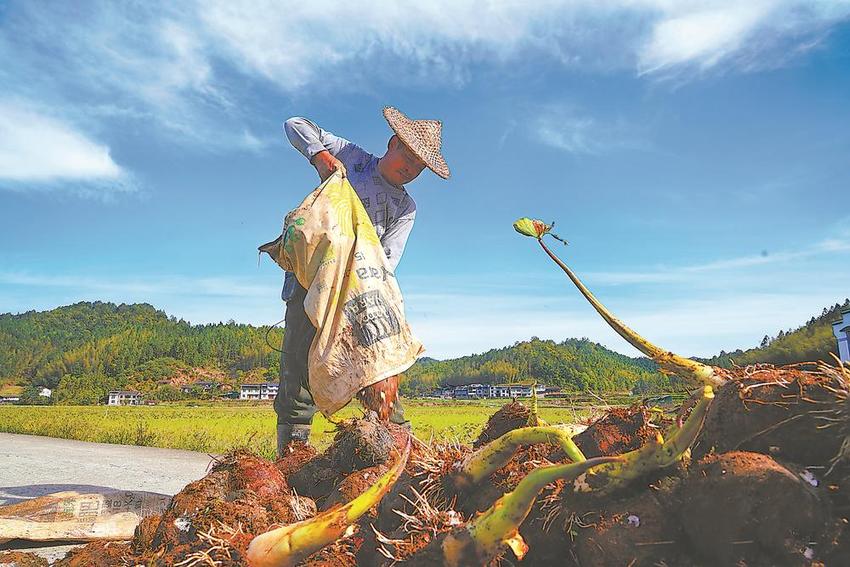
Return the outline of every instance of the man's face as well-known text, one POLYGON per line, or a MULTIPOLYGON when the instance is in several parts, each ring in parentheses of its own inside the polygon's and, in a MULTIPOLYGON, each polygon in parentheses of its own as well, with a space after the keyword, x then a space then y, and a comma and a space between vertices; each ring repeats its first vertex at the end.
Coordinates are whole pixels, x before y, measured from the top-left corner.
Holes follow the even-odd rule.
POLYGON ((393 136, 388 143, 388 151, 382 159, 384 163, 383 173, 389 182, 395 185, 403 185, 410 182, 416 178, 426 166, 425 162, 418 158, 397 136, 393 136))

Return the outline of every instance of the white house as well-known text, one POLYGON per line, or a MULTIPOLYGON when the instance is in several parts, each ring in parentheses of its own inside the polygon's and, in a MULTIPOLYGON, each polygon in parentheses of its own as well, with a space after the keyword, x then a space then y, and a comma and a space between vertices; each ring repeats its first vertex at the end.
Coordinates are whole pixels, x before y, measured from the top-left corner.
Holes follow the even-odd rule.
POLYGON ((842 362, 850 362, 850 307, 840 311, 841 319, 837 320, 832 323, 833 331, 838 343, 838 347, 839 357, 842 362))
POLYGON ((125 405, 141 405, 141 393, 134 391, 125 391, 117 390, 108 392, 108 405, 114 406, 125 405))
POLYGON ((52 390, 48 388, 44 387, 39 391, 39 396, 44 397, 51 397, 52 395, 52 390))
MULTIPOLYGON (((494 398, 519 398, 532 396, 532 384, 499 384, 490 386, 490 390, 489 397, 494 398)), ((537 395, 541 397, 545 395, 546 390, 546 386, 542 384, 535 384, 535 388, 537 395)))
POLYGON ((262 383, 241 384, 239 400, 271 400, 275 398, 278 392, 279 387, 279 383, 273 382, 266 382, 262 383))

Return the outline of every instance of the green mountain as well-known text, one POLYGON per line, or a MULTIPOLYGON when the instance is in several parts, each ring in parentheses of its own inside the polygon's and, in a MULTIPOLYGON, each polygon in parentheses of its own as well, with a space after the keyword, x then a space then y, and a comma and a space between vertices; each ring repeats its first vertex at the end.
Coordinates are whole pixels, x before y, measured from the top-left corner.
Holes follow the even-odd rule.
POLYGON ((431 391, 438 386, 484 383, 536 382, 572 391, 592 390, 597 392, 667 390, 676 389, 675 381, 661 375, 651 360, 631 358, 612 351, 587 339, 568 339, 559 343, 549 340, 541 340, 536 337, 529 341, 519 342, 509 347, 490 350, 484 353, 443 361, 434 360, 420 361, 405 373, 401 391, 408 395, 420 395, 431 391))
MULTIPOLYGON (((47 401, 36 394, 41 387, 54 389, 53 403, 98 403, 111 388, 134 388, 157 400, 181 397, 180 387, 202 380, 222 383, 224 391, 246 381, 277 380, 280 354, 275 350, 282 343, 282 329, 229 323, 193 325, 146 304, 119 305, 101 302, 83 302, 47 311, 0 315, 0 394, 21 396, 30 403, 47 401)), ((537 382, 571 391, 666 391, 678 389, 677 381, 660 375, 651 359, 623 356, 587 339, 569 339, 559 343, 535 338, 506 347, 450 360, 422 359, 406 372, 401 391, 407 395, 422 395, 439 386, 474 383, 537 382)), ((798 328, 765 337, 758 348, 721 353, 705 362, 719 366, 742 365, 760 362, 779 364, 830 359, 836 348, 830 324, 850 302, 830 307, 798 328)))
POLYGON ((16 384, 25 388, 24 396, 36 401, 35 391, 43 387, 55 389, 53 399, 58 402, 79 403, 96 403, 110 388, 133 387, 149 394, 161 389, 162 397, 173 398, 178 384, 191 383, 196 378, 209 379, 211 375, 237 382, 246 372, 256 376, 278 377, 279 354, 268 345, 281 345, 282 330, 231 323, 196 325, 171 317, 147 304, 118 305, 101 302, 82 302, 48 311, 0 315, 0 385, 16 384))
POLYGON ((850 307, 850 299, 845 299, 843 304, 836 303, 833 307, 824 308, 820 315, 812 318, 804 324, 794 329, 781 330, 774 336, 766 335, 758 347, 745 350, 739 349, 733 352, 722 352, 718 355, 704 361, 710 364, 727 368, 735 364, 741 366, 757 363, 769 363, 779 365, 818 361, 834 362, 831 354, 837 355, 837 343, 833 333, 831 323, 840 317, 840 310, 850 307))

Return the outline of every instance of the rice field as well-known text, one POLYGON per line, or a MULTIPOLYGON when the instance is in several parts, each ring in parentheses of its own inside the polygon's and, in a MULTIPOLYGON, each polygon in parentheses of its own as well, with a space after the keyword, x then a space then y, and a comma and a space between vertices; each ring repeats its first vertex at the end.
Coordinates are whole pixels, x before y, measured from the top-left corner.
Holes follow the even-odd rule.
MULTIPOLYGON (((276 414, 269 403, 252 405, 223 403, 196 407, 173 405, 125 407, 103 406, 0 406, 0 431, 106 443, 174 448, 213 453, 222 453, 235 448, 246 448, 272 459, 276 449, 276 414)), ((479 401, 404 400, 406 415, 411 420, 415 434, 421 439, 472 441, 476 437, 488 418, 502 403, 479 401)), ((550 423, 573 423, 585 420, 594 412, 592 407, 549 407, 541 405, 540 416, 550 423)), ((332 441, 334 425, 318 414, 314 420, 312 442, 321 449, 332 441)), ((354 404, 337 413, 335 420, 361 414, 354 404)))

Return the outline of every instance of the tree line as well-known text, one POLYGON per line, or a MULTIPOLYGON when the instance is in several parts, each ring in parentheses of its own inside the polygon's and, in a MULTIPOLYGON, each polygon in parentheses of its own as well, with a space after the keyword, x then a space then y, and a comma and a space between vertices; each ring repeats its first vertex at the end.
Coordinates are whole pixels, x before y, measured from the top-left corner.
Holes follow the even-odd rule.
MULTIPOLYGON (((159 380, 180 371, 190 372, 192 368, 202 367, 217 370, 224 378, 236 381, 244 375, 277 380, 280 354, 274 348, 280 348, 283 334, 281 329, 232 323, 193 325, 183 320, 172 317, 148 304, 116 304, 104 302, 82 302, 48 311, 0 315, 0 381, 14 381, 25 387, 25 395, 36 399, 38 390, 45 387, 56 391, 56 401, 67 403, 97 403, 111 388, 132 387, 151 395, 160 387, 159 380)), ((159 393, 172 398, 175 392, 165 389, 159 393)))
MULTIPOLYGON (((174 384, 197 381, 211 376, 226 389, 235 389, 245 381, 278 380, 283 329, 233 323, 197 325, 170 316, 148 304, 117 304, 105 302, 82 302, 47 311, 0 315, 0 385, 18 384, 24 387, 23 400, 34 404, 47 401, 37 393, 44 387, 53 389, 52 403, 93 404, 103 400, 110 389, 131 388, 143 392, 147 397, 162 400, 180 399, 185 394, 174 384)), ((585 338, 558 342, 534 338, 506 347, 448 360, 421 359, 405 373, 401 383, 402 393, 408 396, 424 395, 441 386, 481 383, 537 382, 575 392, 590 391, 601 393, 619 391, 650 392, 682 389, 676 378, 664 377, 650 359, 624 356, 585 338)), ((825 309, 800 327, 765 337, 758 348, 721 353, 705 362, 725 367, 762 362, 779 364, 830 359, 836 348, 831 324, 850 303, 850 299, 825 309)))

